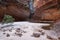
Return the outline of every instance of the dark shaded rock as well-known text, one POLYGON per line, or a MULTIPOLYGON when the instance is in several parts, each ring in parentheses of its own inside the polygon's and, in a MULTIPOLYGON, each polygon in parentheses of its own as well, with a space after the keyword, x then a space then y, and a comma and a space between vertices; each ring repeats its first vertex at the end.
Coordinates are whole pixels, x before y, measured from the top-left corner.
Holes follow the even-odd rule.
POLYGON ((49 39, 51 39, 53 38, 47 35, 48 40, 49 39))
POLYGON ((50 29, 54 26, 50 25, 48 26, 43 26, 42 28, 46 30, 52 30, 50 29))
POLYGON ((5 32, 2 34, 7 34, 5 32))
POLYGON ((16 32, 20 32, 20 30, 22 29, 18 28, 17 27, 16 32))
POLYGON ((12 32, 12 30, 8 30, 11 32, 12 32))
POLYGON ((47 35, 47 38, 51 40, 58 40, 55 38, 53 38, 47 35))
POLYGON ((28 33, 25 31, 23 31, 23 33, 28 33))
POLYGON ((60 40, 60 37, 57 38, 60 40))
POLYGON ((22 33, 14 33, 18 36, 21 37, 22 35, 22 33))
POLYGON ((10 37, 10 34, 7 34, 6 37, 10 37))
POLYGON ((20 28, 17 28, 17 30, 20 30, 20 28))
POLYGON ((38 32, 42 32, 42 30, 38 30, 38 32))
POLYGON ((40 33, 33 33, 33 37, 40 37, 40 33))
POLYGON ((21 37, 22 36, 22 32, 21 34, 16 34, 21 37))
POLYGON ((45 33, 43 31, 41 35, 44 35, 45 33))
POLYGON ((22 36, 22 30, 19 28, 17 28, 15 34, 20 37, 22 36))
POLYGON ((42 31, 44 30, 39 30, 37 31, 41 33, 41 35, 44 35, 46 33, 42 31))

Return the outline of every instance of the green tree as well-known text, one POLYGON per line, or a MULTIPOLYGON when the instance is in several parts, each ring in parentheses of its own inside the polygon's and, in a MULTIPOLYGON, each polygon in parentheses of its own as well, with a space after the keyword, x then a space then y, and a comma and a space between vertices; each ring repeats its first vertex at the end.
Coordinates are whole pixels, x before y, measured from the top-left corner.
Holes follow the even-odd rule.
POLYGON ((4 17, 2 21, 2 24, 7 23, 13 23, 15 19, 11 16, 9 15, 4 15, 4 17))

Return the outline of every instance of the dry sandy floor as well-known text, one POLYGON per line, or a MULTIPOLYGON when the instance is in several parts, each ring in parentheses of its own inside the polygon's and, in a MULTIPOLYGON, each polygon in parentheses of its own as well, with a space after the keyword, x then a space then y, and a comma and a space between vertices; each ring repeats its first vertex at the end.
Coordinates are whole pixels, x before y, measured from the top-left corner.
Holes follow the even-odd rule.
POLYGON ((3 25, 0 24, 0 40, 60 40, 60 37, 59 39, 55 31, 51 30, 45 30, 40 27, 51 25, 49 24, 37 23, 24 22, 15 22, 11 25, 13 26, 7 26, 9 27, 4 26, 7 24, 3 25))

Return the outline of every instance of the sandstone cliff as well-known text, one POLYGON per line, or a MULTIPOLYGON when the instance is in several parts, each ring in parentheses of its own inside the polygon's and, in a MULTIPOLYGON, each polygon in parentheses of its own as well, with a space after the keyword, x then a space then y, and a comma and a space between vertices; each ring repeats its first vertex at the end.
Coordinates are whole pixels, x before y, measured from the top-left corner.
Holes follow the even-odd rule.
MULTIPOLYGON (((59 6, 60 1, 58 0, 34 0, 35 13, 32 18, 31 20, 34 21, 36 20, 38 22, 42 20, 45 21, 54 21, 59 20, 60 16, 60 11, 59 13, 60 10, 57 9, 59 6)), ((29 17, 30 11, 29 13, 29 8, 25 6, 29 5, 28 4, 28 1, 30 0, 2 0, 4 1, 0 1, 0 22, 3 18, 4 14, 8 14, 14 17, 16 21, 21 21, 29 19, 28 21, 30 21, 29 17)))

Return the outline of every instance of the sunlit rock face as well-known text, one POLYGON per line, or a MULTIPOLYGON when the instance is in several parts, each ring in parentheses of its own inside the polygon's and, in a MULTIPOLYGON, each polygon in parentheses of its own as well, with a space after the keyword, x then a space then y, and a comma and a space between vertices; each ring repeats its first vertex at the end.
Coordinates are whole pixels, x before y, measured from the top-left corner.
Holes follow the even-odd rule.
POLYGON ((34 6, 38 8, 42 6, 51 1, 54 1, 52 0, 34 0, 34 6))
POLYGON ((49 9, 44 11, 41 13, 36 13, 33 18, 33 19, 38 20, 49 21, 54 21, 59 20, 60 16, 60 13, 59 12, 60 10, 55 9, 57 8, 52 8, 54 9, 49 9), (35 17, 35 18, 34 19, 34 17, 35 17))
POLYGON ((38 22, 42 20, 43 21, 54 21, 59 20, 60 16, 60 12, 59 14, 60 9, 59 11, 57 8, 58 3, 57 0, 35 0, 35 4, 34 5, 36 9, 35 13, 33 17, 33 20, 36 20, 38 22))

